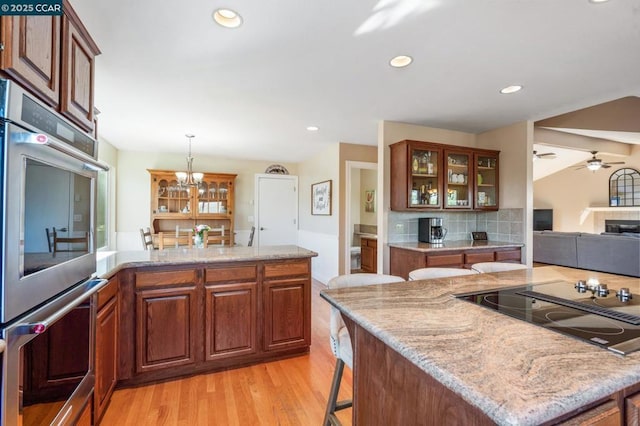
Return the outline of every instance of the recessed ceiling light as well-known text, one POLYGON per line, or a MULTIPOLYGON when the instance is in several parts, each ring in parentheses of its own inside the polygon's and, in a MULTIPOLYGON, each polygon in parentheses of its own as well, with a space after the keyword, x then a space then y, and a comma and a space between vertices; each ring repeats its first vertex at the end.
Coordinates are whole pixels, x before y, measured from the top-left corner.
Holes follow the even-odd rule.
POLYGON ((391 59, 389 63, 392 67, 399 68, 405 67, 412 63, 413 60, 412 57, 405 55, 400 55, 391 59))
POLYGON ((589 0, 590 3, 603 3, 608 1, 610 0, 589 0))
POLYGON ((517 92, 521 90, 522 90, 523 86, 519 85, 510 85, 512 86, 508 86, 500 90, 500 93, 505 94, 509 94, 517 92))
POLYGON ((310 131, 314 132, 319 130, 319 127, 315 126, 309 126, 306 128, 309 132, 310 131))
POLYGON ((234 11, 226 8, 216 9, 213 14, 213 18, 215 22, 224 27, 229 28, 235 28, 239 27, 242 23, 242 19, 240 15, 234 11))

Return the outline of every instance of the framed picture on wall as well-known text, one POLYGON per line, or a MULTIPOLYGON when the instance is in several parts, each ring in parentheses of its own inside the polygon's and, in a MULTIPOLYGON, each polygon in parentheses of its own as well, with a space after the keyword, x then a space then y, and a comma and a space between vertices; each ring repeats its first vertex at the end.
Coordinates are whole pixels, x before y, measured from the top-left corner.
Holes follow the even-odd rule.
POLYGON ((328 180, 322 182, 311 184, 311 196, 312 194, 311 203, 311 215, 331 215, 331 199, 332 181, 328 180))
POLYGON ((365 212, 372 213, 376 212, 375 211, 375 190, 365 190, 365 212))

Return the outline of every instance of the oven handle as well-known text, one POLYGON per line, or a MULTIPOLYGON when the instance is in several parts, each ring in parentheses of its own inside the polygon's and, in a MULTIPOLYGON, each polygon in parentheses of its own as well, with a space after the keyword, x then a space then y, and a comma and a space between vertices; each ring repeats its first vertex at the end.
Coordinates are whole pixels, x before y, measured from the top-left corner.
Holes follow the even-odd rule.
POLYGON ((31 323, 21 324, 16 327, 16 334, 20 335, 33 334, 40 334, 44 332, 53 324, 72 310, 78 306, 88 297, 94 294, 102 288, 109 281, 105 279, 94 279, 86 281, 83 285, 87 286, 87 290, 50 316, 42 321, 31 323))

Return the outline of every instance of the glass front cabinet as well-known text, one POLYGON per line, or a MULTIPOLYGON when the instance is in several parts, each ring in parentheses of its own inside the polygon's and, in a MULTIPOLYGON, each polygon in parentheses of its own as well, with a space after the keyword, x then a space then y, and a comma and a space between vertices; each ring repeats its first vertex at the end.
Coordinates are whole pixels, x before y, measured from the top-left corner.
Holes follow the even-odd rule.
POLYGON ((485 210, 498 210, 498 164, 499 152, 425 142, 405 140, 390 145, 391 155, 391 209, 397 211, 429 210, 436 209, 470 210, 474 209, 485 210))
POLYGON ((474 208, 485 210, 498 210, 498 199, 499 193, 498 189, 499 175, 499 160, 498 153, 494 152, 487 152, 483 153, 474 153, 475 175, 475 186, 474 191, 475 195, 474 208))

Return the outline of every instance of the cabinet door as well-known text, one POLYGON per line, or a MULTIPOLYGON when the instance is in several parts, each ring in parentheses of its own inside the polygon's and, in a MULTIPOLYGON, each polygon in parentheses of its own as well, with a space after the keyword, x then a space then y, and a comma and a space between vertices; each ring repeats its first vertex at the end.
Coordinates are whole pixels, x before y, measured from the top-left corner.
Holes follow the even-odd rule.
POLYGON ((97 423, 101 417, 109 401, 114 389, 117 379, 117 340, 118 318, 118 298, 116 294, 98 311, 96 322, 95 377, 94 402, 95 413, 94 417, 97 423))
POLYGON ((499 193, 498 189, 499 177, 499 159, 497 154, 481 154, 477 153, 474 155, 475 177, 475 193, 474 206, 476 209, 489 210, 497 210, 499 203, 498 197, 499 193))
MULTIPOLYGON (((193 219, 193 209, 191 203, 191 195, 189 187, 181 187, 178 183, 176 175, 172 173, 165 173, 159 174, 155 173, 151 173, 151 195, 152 209, 151 214, 153 218, 180 219, 193 219)), ((155 229, 158 231, 168 229, 155 229)))
POLYGON ((143 290, 136 292, 136 369, 137 373, 196 363, 196 334, 198 330, 198 322, 196 293, 196 285, 187 287, 143 290))
POLYGON ((372 239, 366 238, 361 238, 361 268, 363 272, 369 272, 373 273, 377 272, 377 241, 372 239))
POLYGON ((94 104, 94 88, 95 56, 100 52, 90 39, 79 22, 74 18, 64 15, 62 22, 62 35, 63 39, 62 48, 62 93, 59 111, 84 129, 89 131, 93 130, 94 104))
POLYGON ((2 66, 3 70, 29 88, 40 94, 43 99, 52 106, 57 107, 59 103, 60 93, 60 30, 61 20, 60 16, 2 16, 1 20, 2 32, 2 42, 5 47, 2 53, 2 66))
POLYGON ((263 291, 264 315, 264 349, 267 351, 293 348, 310 345, 310 279, 288 279, 269 281, 265 281, 263 291))
POLYGON ((206 360, 214 360, 256 353, 257 349, 257 282, 207 286, 205 291, 206 297, 205 327, 206 333, 205 340, 206 360))
POLYGON ((446 169, 446 175, 444 181, 444 194, 445 196, 444 207, 448 209, 471 209, 473 205, 472 195, 473 181, 473 155, 468 151, 444 150, 446 169))
POLYGON ((442 203, 440 169, 442 151, 439 149, 434 149, 427 146, 421 146, 417 144, 412 144, 409 149, 410 167, 410 180, 411 187, 409 201, 409 207, 430 208, 442 208, 442 203))

